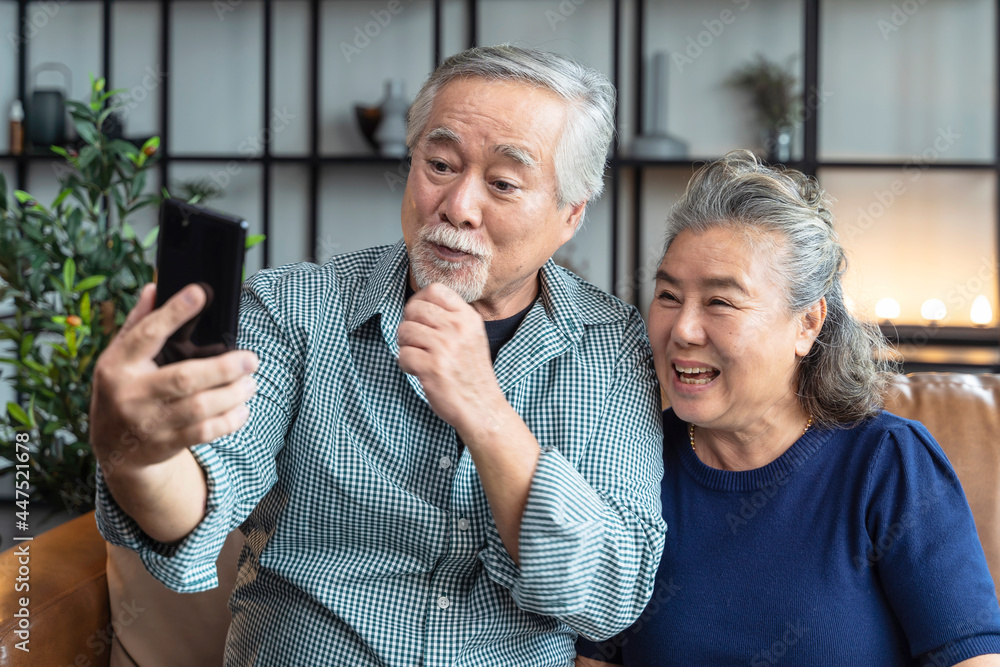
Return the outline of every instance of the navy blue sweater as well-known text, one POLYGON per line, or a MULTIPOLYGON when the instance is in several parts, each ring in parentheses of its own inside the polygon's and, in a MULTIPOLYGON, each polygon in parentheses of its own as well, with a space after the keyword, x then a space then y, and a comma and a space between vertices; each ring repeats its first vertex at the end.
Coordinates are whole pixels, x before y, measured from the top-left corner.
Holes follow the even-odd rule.
POLYGON ((686 425, 669 410, 664 413, 664 477, 661 494, 668 534, 651 603, 633 626, 608 642, 595 644, 580 638, 577 647, 580 655, 631 667, 670 665, 951 665, 973 656, 1000 651, 1000 609, 966 497, 945 455, 922 424, 885 413, 850 430, 810 430, 772 464, 751 471, 722 471, 704 465, 689 446, 686 425))

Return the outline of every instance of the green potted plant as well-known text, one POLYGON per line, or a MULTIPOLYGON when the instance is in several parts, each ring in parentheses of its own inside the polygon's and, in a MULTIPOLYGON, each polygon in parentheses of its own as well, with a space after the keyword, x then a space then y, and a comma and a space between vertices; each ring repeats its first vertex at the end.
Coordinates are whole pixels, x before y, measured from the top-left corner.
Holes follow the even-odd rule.
MULTIPOLYGON (((153 280, 152 249, 155 243, 157 228, 140 241, 128 220, 137 211, 160 203, 160 195, 143 194, 149 169, 156 163, 159 140, 155 136, 138 147, 127 141, 107 137, 100 129, 108 117, 120 106, 115 91, 104 92, 104 79, 92 80, 90 103, 66 102, 82 142, 79 152, 55 146, 51 149, 67 161, 57 169, 62 190, 48 207, 26 192, 14 191, 15 205, 10 205, 6 181, 0 177, 0 300, 11 300, 15 310, 12 322, 0 322, 0 340, 7 341, 0 360, 6 367, 2 375, 17 391, 18 401, 7 404, 1 428, 0 457, 6 459, 0 478, 15 474, 18 509, 27 514, 28 501, 75 514, 93 509, 95 460, 88 443, 90 392, 94 362, 116 334, 144 284, 153 280), (18 449, 17 440, 27 443, 27 449, 18 449)), ((258 235, 248 239, 248 247, 264 238, 258 235)))
POLYGON ((791 135, 800 105, 799 95, 796 91, 797 79, 791 69, 770 61, 759 53, 755 58, 738 69, 726 80, 728 84, 749 94, 762 130, 767 162, 788 162, 791 158, 791 135))

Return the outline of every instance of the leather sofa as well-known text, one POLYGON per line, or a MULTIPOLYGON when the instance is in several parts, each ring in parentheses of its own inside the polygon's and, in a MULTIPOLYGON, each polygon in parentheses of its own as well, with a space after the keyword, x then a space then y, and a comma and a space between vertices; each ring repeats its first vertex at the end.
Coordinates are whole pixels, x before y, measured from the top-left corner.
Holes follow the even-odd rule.
MULTIPOLYGON (((30 543, 30 655, 17 650, 17 596, 12 585, 5 585, 0 602, 0 666, 23 664, 84 667, 105 666, 222 665, 225 636, 230 618, 226 600, 236 580, 236 561, 244 540, 238 530, 231 534, 218 560, 221 587, 204 593, 183 595, 165 589, 147 573, 133 552, 104 543, 91 512, 41 535, 30 543)), ((896 377, 887 406, 891 412, 923 422, 942 446, 956 470, 966 492, 995 582, 1000 576, 1000 375, 918 373, 896 377)), ((4 582, 14 582, 19 566, 16 547, 0 554, 0 571, 4 582)))

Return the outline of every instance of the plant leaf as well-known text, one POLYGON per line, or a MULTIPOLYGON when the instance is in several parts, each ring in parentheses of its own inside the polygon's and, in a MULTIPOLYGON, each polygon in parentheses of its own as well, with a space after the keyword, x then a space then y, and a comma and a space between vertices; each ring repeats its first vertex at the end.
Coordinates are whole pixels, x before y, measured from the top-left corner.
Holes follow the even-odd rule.
POLYGON ((74 122, 76 129, 81 139, 92 146, 96 146, 100 141, 100 134, 92 121, 88 120, 82 120, 76 119, 74 122))
POLYGON ((245 250, 248 250, 258 244, 263 242, 267 235, 259 234, 247 236, 245 243, 245 250))
POLYGON ((53 202, 52 209, 58 208, 67 197, 73 192, 73 188, 64 188, 59 194, 53 202))
POLYGON ((125 206, 125 202, 121 190, 117 187, 112 187, 111 191, 112 197, 123 217, 124 216, 125 206))
POLYGON ((76 272, 76 266, 73 258, 69 256, 63 266, 63 283, 67 291, 68 290, 72 289, 76 272))
POLYGON ((147 171, 139 171, 135 176, 130 187, 130 198, 135 199, 141 194, 145 187, 147 178, 147 171))
POLYGON ((31 426, 31 421, 21 406, 13 402, 8 402, 7 404, 8 414, 15 420, 26 426, 31 426))
MULTIPOLYGON (((80 309, 80 316, 82 321, 85 326, 89 327, 91 322, 91 300, 89 292, 85 292, 81 300, 80 309)), ((79 290, 79 283, 77 286, 79 290)))
POLYGON ((67 348, 70 358, 75 358, 77 355, 77 338, 76 329, 73 327, 68 327, 65 332, 64 336, 67 344, 67 348))
POLYGON ((103 275, 95 275, 85 278, 77 283, 73 289, 76 293, 86 292, 103 283, 108 278, 103 275))
POLYGON ((131 143, 124 140, 118 139, 111 142, 108 147, 111 150, 115 153, 126 157, 127 158, 132 158, 138 154, 139 150, 131 143))
POLYGON ((75 117, 81 116, 84 118, 88 118, 92 117, 92 112, 89 106, 80 102, 73 100, 68 100, 63 103, 67 107, 75 117))
POLYGON ((29 368, 43 375, 47 375, 48 371, 46 367, 40 364, 36 361, 30 358, 26 358, 22 360, 23 364, 29 368))
POLYGON ((116 89, 110 90, 102 94, 98 99, 99 102, 103 102, 112 97, 119 94, 127 92, 127 89, 121 88, 123 89, 116 89))
POLYGON ((35 334, 31 333, 27 333, 24 337, 21 342, 20 351, 19 349, 21 358, 26 358, 29 354, 35 338, 35 334))
POLYGON ((95 146, 86 146, 81 151, 78 160, 78 168, 82 170, 86 168, 101 156, 100 152, 95 146))
POLYGON ((22 336, 20 332, 7 324, 0 321, 0 331, 3 335, 0 339, 8 339, 16 341, 22 341, 22 336))
POLYGON ((22 204, 26 204, 35 200, 35 198, 27 192, 20 190, 15 190, 15 196, 18 202, 22 204))
POLYGON ((141 246, 144 249, 148 249, 155 243, 158 236, 159 228, 158 226, 150 231, 142 241, 141 246))

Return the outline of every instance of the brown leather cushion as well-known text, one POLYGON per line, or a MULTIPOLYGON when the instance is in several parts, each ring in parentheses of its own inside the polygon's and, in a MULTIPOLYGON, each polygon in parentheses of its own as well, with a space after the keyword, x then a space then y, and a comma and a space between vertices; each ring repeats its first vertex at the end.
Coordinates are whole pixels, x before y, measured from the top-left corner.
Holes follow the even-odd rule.
POLYGON ((923 423, 942 447, 957 473, 969 501, 994 582, 1000 581, 1000 375, 916 373, 895 378, 886 406, 889 412, 923 423))
POLYGON ((4 582, 0 606, 0 664, 62 665, 75 664, 105 667, 108 663, 111 647, 107 581, 105 573, 105 542, 97 530, 94 515, 93 511, 22 543, 28 545, 29 592, 16 592, 15 587, 19 566, 18 545, 0 554, 0 581, 4 582), (22 640, 16 633, 18 620, 12 616, 19 610, 18 597, 29 597, 30 631, 30 653, 23 653, 14 646, 22 640))
POLYGON ((111 609, 122 615, 123 621, 119 625, 110 667, 174 667, 181 665, 192 667, 222 665, 226 638, 231 619, 228 602, 237 577, 237 559, 244 543, 243 533, 236 529, 228 536, 216 563, 220 584, 216 589, 191 594, 182 594, 171 591, 149 574, 134 551, 107 544, 107 577, 111 609))

